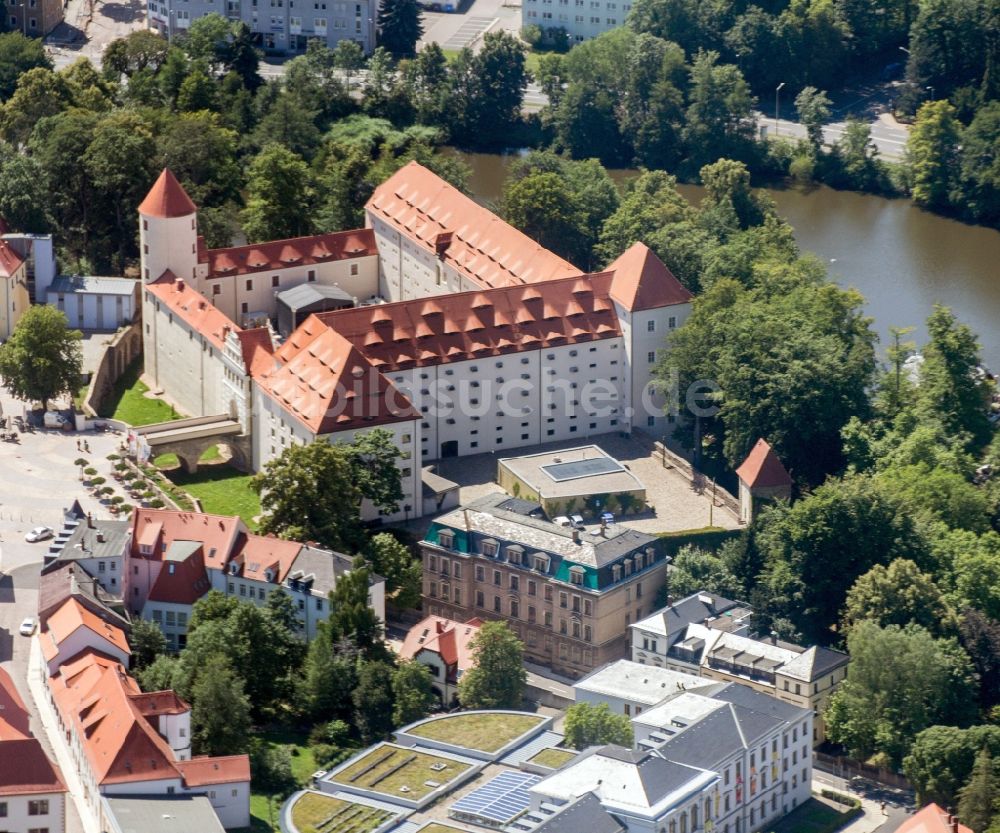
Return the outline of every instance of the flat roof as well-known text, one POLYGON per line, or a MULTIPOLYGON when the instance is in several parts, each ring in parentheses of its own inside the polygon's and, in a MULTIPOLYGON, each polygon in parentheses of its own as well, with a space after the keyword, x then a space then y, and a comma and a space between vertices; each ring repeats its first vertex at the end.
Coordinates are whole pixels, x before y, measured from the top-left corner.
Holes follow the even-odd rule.
POLYGON ((114 819, 117 833, 192 833, 224 833, 224 829, 215 812, 208 797, 201 795, 192 796, 176 795, 171 796, 152 795, 148 796, 113 797, 105 796, 103 800, 109 808, 114 819))
POLYGON ((132 295, 135 291, 139 280, 117 277, 89 276, 68 276, 62 275, 56 277, 47 289, 48 293, 77 294, 132 295))
POLYGON ((622 464, 594 444, 573 448, 517 457, 503 458, 498 461, 500 465, 535 491, 541 499, 585 495, 645 491, 644 484, 622 464))
POLYGON ((621 659, 597 669, 575 683, 573 689, 653 706, 679 691, 690 690, 710 686, 714 681, 694 675, 665 668, 640 664, 626 659, 621 659))

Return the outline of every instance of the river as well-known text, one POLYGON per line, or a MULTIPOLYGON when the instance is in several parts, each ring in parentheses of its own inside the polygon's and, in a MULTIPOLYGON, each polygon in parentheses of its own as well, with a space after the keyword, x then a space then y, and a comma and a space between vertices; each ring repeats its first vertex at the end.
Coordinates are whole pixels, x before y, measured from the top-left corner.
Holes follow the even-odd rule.
MULTIPOLYGON (((883 352, 891 326, 915 326, 911 339, 921 343, 926 339, 925 321, 934 303, 944 303, 979 335, 984 361, 995 371, 1000 370, 1000 231, 965 224, 920 210, 907 201, 817 187, 808 189, 768 189, 781 214, 793 227, 801 249, 815 253, 827 266, 830 276, 840 284, 857 288, 866 297, 868 313, 873 317, 883 352)), ((491 204, 499 198, 512 156, 460 153, 472 170, 470 189, 478 200, 491 204)), ((701 189, 696 186, 681 186, 682 193, 691 200, 700 199, 701 189)), ((612 171, 612 175, 618 182, 635 173, 630 171, 612 171)))

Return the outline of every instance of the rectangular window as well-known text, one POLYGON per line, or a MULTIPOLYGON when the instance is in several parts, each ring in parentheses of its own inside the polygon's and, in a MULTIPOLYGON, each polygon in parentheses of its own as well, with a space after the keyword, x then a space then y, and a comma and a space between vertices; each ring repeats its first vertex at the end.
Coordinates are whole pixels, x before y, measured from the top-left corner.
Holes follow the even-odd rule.
POLYGON ((279 287, 280 285, 280 276, 278 275, 273 275, 272 278, 272 287, 279 287))
POLYGON ((308 270, 307 275, 307 282, 315 282, 316 276, 315 270, 308 270))
POLYGON ((41 815, 47 815, 49 812, 49 800, 33 800, 28 802, 28 814, 32 816, 41 815))
POLYGON ((647 331, 650 332, 654 332, 655 330, 655 320, 651 320, 647 322, 647 331))
POLYGON ((253 283, 252 279, 248 279, 247 281, 246 279, 246 290, 248 291, 252 291, 253 287, 253 283))
POLYGON ((482 591, 476 591, 476 606, 480 608, 484 608, 484 595, 482 591))
POLYGON ((499 613, 502 611, 501 604, 501 600, 499 596, 494 596, 493 601, 493 606, 494 612, 499 613))

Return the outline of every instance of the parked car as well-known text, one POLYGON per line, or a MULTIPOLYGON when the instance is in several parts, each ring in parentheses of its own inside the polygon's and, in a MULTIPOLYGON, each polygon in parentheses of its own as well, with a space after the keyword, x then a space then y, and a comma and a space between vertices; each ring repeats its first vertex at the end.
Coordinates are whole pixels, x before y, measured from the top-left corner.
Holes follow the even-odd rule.
POLYGON ((43 421, 44 428, 66 429, 70 425, 68 418, 64 415, 56 411, 48 411, 44 414, 43 421))
POLYGON ((54 536, 54 532, 51 528, 44 526, 40 526, 32 529, 25 536, 25 540, 30 543, 40 542, 51 538, 54 536))
POLYGON ((22 622, 19 628, 20 635, 30 636, 34 633, 36 626, 35 618, 27 617, 22 622))
POLYGON ((557 516, 552 519, 552 522, 557 525, 565 527, 570 527, 572 524, 568 516, 557 516))
POLYGON ((585 528, 584 518, 580 515, 576 514, 570 516, 570 523, 574 528, 582 530, 585 528))

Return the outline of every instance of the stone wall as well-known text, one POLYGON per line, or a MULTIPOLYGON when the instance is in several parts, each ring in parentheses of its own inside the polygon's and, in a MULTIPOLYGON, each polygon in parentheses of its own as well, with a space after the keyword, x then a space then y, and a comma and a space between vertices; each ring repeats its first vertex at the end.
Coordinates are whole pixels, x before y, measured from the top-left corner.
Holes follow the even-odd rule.
POLYGON ((91 418, 99 416, 103 406, 113 390, 115 384, 132 362, 142 354, 141 320, 137 320, 120 329, 106 345, 98 366, 91 379, 83 406, 84 413, 91 418))

